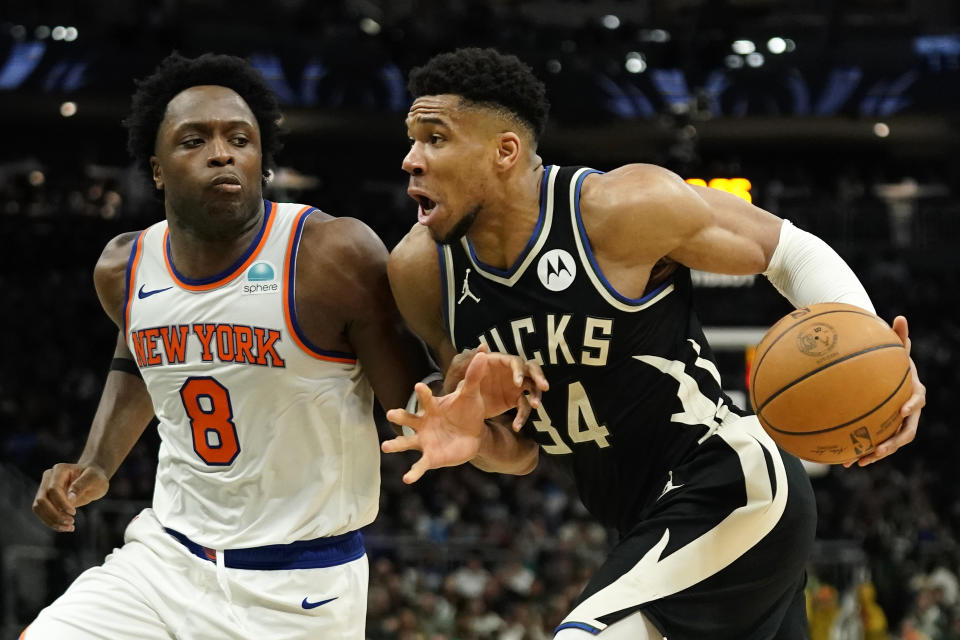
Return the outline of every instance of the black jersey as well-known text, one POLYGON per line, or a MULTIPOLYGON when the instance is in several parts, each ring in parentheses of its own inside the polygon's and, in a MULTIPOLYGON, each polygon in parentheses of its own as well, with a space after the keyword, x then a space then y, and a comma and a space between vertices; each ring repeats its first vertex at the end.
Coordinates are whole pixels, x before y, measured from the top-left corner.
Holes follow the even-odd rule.
POLYGON ((546 453, 560 458, 571 468, 585 507, 604 524, 628 531, 643 507, 660 496, 668 470, 687 459, 724 420, 745 414, 722 391, 718 370, 693 310, 689 269, 682 267, 640 299, 630 299, 616 292, 600 272, 582 223, 578 200, 583 180, 593 169, 546 167, 542 181, 540 215, 532 238, 513 266, 505 271, 480 262, 466 237, 456 244, 438 246, 444 293, 444 310, 448 333, 458 351, 484 342, 493 350, 539 361, 551 386, 527 427, 546 453))

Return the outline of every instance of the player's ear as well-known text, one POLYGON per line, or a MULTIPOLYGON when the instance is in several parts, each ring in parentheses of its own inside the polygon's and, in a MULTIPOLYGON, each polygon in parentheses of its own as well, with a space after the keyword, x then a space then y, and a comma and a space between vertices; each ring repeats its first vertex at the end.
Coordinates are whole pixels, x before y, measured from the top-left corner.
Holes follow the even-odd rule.
POLYGON ((502 171, 510 168, 519 161, 522 145, 519 137, 515 132, 509 131, 505 131, 498 136, 497 157, 496 161, 498 166, 502 171))
POLYGON ((163 180, 160 166, 158 158, 155 156, 151 156, 149 160, 151 168, 151 172, 153 181, 157 190, 163 191, 163 180))

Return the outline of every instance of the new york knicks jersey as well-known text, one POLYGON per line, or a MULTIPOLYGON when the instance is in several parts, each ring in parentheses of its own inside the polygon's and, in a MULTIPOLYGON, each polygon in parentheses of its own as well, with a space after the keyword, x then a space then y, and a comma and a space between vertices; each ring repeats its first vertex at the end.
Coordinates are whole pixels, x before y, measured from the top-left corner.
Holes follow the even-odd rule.
POLYGON ((593 170, 550 166, 543 171, 539 220, 527 246, 510 269, 498 269, 479 261, 467 237, 452 245, 438 245, 447 330, 458 350, 485 343, 494 351, 507 352, 540 363, 551 386, 527 427, 546 453, 558 457, 571 467, 584 505, 605 525, 627 530, 643 507, 660 495, 668 470, 691 454, 703 440, 725 422, 743 414, 722 392, 719 373, 693 310, 689 270, 682 267, 640 299, 630 299, 613 290, 596 263, 581 217, 578 200, 582 181, 593 170))
POLYGON ((330 536, 360 528, 376 518, 379 492, 379 447, 372 411, 373 393, 354 354, 325 351, 311 344, 298 326, 294 299, 296 256, 303 224, 314 209, 298 204, 265 202, 265 222, 248 250, 225 272, 200 281, 179 274, 171 259, 166 220, 141 231, 130 253, 122 330, 152 398, 161 438, 153 507, 161 523, 200 544, 216 549, 245 548, 330 536))

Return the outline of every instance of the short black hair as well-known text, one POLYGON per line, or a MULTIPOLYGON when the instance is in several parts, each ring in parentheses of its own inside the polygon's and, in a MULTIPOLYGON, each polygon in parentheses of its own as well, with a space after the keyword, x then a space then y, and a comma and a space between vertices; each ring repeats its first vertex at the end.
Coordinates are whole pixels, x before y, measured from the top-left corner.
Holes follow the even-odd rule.
POLYGON ((426 95, 454 94, 472 103, 505 109, 531 128, 535 141, 540 140, 546 125, 549 109, 545 86, 534 74, 531 68, 513 55, 505 55, 492 48, 461 48, 451 52, 440 54, 432 58, 424 65, 413 69, 409 74, 408 90, 414 98, 426 95))
POLYGON ((265 183, 274 165, 274 155, 283 147, 280 139, 281 131, 279 122, 282 115, 276 96, 261 74, 243 58, 228 55, 204 54, 196 58, 186 58, 175 51, 162 60, 151 75, 137 82, 137 89, 133 95, 130 115, 122 122, 128 131, 128 151, 139 166, 151 174, 150 158, 155 152, 156 137, 170 100, 187 88, 203 85, 214 85, 226 87, 236 92, 248 105, 257 121, 260 131, 263 179, 265 183))

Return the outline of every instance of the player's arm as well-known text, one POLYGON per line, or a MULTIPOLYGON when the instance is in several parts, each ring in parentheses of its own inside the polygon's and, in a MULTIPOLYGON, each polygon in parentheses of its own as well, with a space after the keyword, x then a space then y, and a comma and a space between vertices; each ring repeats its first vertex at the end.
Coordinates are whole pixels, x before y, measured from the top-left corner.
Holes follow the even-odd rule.
MULTIPOLYGON (((796 308, 822 302, 845 302, 875 312, 870 299, 859 280, 842 258, 821 239, 738 197, 719 190, 687 184, 676 174, 652 165, 629 165, 600 176, 592 176, 585 181, 581 205, 600 223, 596 229, 602 237, 606 261, 614 265, 652 266, 664 258, 701 270, 729 274, 763 274, 796 308), (642 237, 639 248, 629 240, 642 237)), ((920 410, 925 405, 925 390, 912 363, 914 393, 901 410, 905 420, 899 432, 862 460, 861 464, 870 463, 888 455, 914 439, 920 410)), ((905 345, 909 345, 906 319, 899 315, 892 324, 905 345)))
POLYGON ((392 298, 387 275, 388 251, 378 236, 365 224, 357 219, 345 217, 323 221, 315 216, 307 219, 298 259, 298 300, 310 300, 313 304, 302 307, 305 315, 314 304, 327 310, 344 328, 344 337, 359 360, 381 406, 385 409, 405 405, 415 384, 435 370, 423 344, 407 327, 392 298), (318 301, 308 289, 310 280, 327 283, 321 289, 328 299, 318 301))
POLYGON ((625 266, 652 266, 663 258, 703 271, 739 275, 764 273, 795 306, 824 302, 847 302, 874 311, 869 298, 859 281, 843 260, 823 241, 741 198, 720 190, 688 184, 675 174, 655 165, 636 164, 622 167, 606 174, 589 176, 584 184, 581 205, 590 215, 589 231, 594 245, 600 235, 606 262, 625 266))
POLYGON ((464 381, 451 394, 437 398, 421 384, 416 387, 420 408, 419 415, 402 410, 393 410, 387 414, 394 420, 414 428, 415 434, 400 437, 382 444, 385 452, 418 449, 425 454, 404 477, 405 482, 414 482, 428 469, 470 462, 483 470, 517 474, 527 473, 536 467, 538 447, 534 441, 510 428, 509 421, 483 419, 493 418, 517 404, 517 396, 526 384, 545 391, 547 385, 541 370, 510 356, 472 352, 459 356, 445 330, 442 307, 443 303, 437 249, 427 230, 417 224, 401 241, 390 256, 388 270, 391 287, 398 307, 409 325, 430 347, 437 356, 444 371, 464 381), (458 435, 464 436, 471 441, 465 444, 458 435))
MULTIPOLYGON (((144 383, 137 373, 136 364, 120 334, 113 356, 113 360, 83 453, 76 463, 60 463, 44 472, 33 506, 34 513, 46 524, 57 531, 74 531, 76 508, 104 496, 109 486, 109 481, 146 427, 153 415, 153 407, 144 383)), ((108 244, 95 267, 94 278, 98 296, 107 315, 120 327, 125 291, 125 272, 131 246, 136 234, 120 235, 108 244)))

